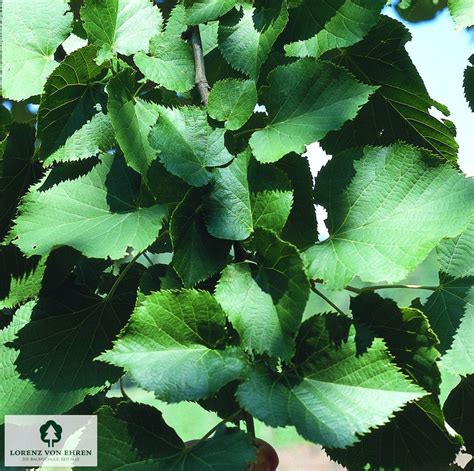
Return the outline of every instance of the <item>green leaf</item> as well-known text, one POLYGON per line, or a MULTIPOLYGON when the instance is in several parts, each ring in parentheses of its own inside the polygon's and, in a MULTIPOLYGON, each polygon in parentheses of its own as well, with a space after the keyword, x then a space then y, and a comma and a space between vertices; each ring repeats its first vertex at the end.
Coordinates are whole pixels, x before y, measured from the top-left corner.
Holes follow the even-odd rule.
POLYGON ((474 25, 474 4, 469 0, 448 0, 448 6, 450 13, 454 20, 456 24, 459 28, 467 28, 474 25))
POLYGON ((329 239, 312 247, 304 253, 310 276, 315 279, 323 279, 331 289, 339 289, 347 285, 356 275, 366 282, 395 282, 401 280, 423 260, 442 238, 456 236, 466 227, 472 214, 474 197, 474 182, 466 178, 447 164, 434 166, 424 160, 428 158, 422 151, 403 144, 398 144, 385 148, 366 148, 362 151, 348 151, 333 158, 319 173, 316 183, 316 202, 326 207, 328 212, 329 239))
POLYGON ((464 76, 464 83, 463 81, 465 96, 467 100, 472 111, 474 111, 474 53, 469 59, 470 65, 465 69, 464 76))
POLYGON ((122 402, 114 406, 103 406, 98 411, 99 454, 98 463, 101 470, 110 471, 120 468, 139 470, 176 471, 239 471, 246 468, 248 463, 254 462, 256 454, 249 436, 237 429, 226 429, 219 431, 211 438, 196 444, 192 447, 185 445, 173 429, 165 423, 161 413, 151 406, 129 402, 122 402), (115 450, 112 455, 108 450, 115 450))
POLYGON ((284 46, 287 55, 297 57, 313 57, 318 58, 328 50, 347 47, 360 41, 378 21, 381 10, 385 4, 385 0, 330 0, 326 2, 320 3, 309 0, 304 0, 298 8, 292 10, 290 14, 290 21, 286 32, 290 35, 293 42, 284 46))
POLYGON ((168 172, 157 158, 155 159, 150 166, 146 176, 149 187, 158 202, 162 204, 176 204, 182 201, 184 197, 190 188, 183 180, 168 172))
POLYGON ((101 50, 99 55, 100 59, 111 59, 114 54, 132 55, 139 51, 148 51, 150 39, 161 30, 162 20, 160 10, 149 0, 87 0, 81 10, 81 16, 84 28, 91 43, 97 45, 101 50))
POLYGON ((288 13, 285 1, 277 0, 270 0, 256 7, 249 4, 242 4, 240 10, 234 10, 220 20, 218 35, 218 45, 223 56, 232 67, 256 81, 259 76, 261 66, 265 63, 275 42, 286 26, 288 19, 288 13))
POLYGON ((461 445, 461 439, 457 436, 452 436, 446 427, 444 417, 434 397, 427 396, 408 406, 403 410, 395 414, 390 422, 362 438, 360 442, 351 447, 344 450, 325 449, 331 458, 349 469, 370 469, 407 470, 420 471, 428 469, 438 471, 447 470, 450 463, 454 461, 461 445))
POLYGON ((214 171, 214 179, 212 189, 207 204, 206 225, 210 234, 221 239, 238 240, 244 240, 248 238, 253 230, 253 221, 247 177, 248 161, 250 156, 248 152, 244 152, 238 156, 231 164, 223 168, 219 168, 214 171))
POLYGON ((165 31, 169 34, 174 35, 179 37, 187 30, 188 26, 186 22, 186 10, 183 4, 179 3, 174 5, 169 15, 166 25, 165 31))
POLYGON ((46 260, 38 257, 27 258, 22 255, 18 248, 10 245, 1 247, 0 248, 0 309, 12 308, 37 296, 41 289, 46 260))
POLYGON ((380 87, 373 95, 354 120, 346 123, 341 130, 329 134, 321 145, 328 154, 335 154, 348 148, 364 146, 368 144, 385 146, 402 140, 413 145, 426 148, 454 164, 456 163, 458 145, 455 140, 455 129, 449 122, 436 120, 430 113, 431 106, 438 108, 446 115, 448 110, 431 99, 421 78, 404 46, 411 38, 409 32, 402 24, 390 18, 382 16, 379 22, 363 40, 350 48, 334 52, 332 60, 345 67, 360 80, 370 85, 380 87))
POLYGON ((118 287, 113 298, 103 298, 86 289, 66 284, 51 295, 41 299, 37 304, 29 302, 17 310, 10 325, 0 332, 0 362, 2 373, 0 385, 0 413, 3 420, 4 414, 61 414, 82 401, 86 395, 96 393, 117 380, 122 372, 118 369, 93 360, 102 352, 112 346, 112 342, 125 324, 134 305, 137 286, 137 276, 128 276, 118 287))
POLYGON ((160 106, 158 123, 153 127, 149 138, 151 146, 159 152, 160 160, 169 172, 181 178, 192 186, 204 186, 211 180, 211 174, 208 168, 224 165, 232 159, 232 155, 227 150, 224 143, 224 129, 213 129, 208 125, 206 111, 197 107, 183 107, 175 109, 170 109, 160 106))
POLYGON ((186 10, 186 19, 188 24, 195 25, 213 20, 223 15, 233 8, 236 4, 238 0, 185 0, 186 10))
POLYGON ((210 293, 202 291, 184 290, 182 291, 159 291, 148 296, 133 313, 130 322, 120 338, 115 343, 113 349, 101 355, 100 359, 114 365, 123 367, 140 387, 154 392, 157 398, 169 402, 201 399, 211 396, 226 384, 242 376, 246 367, 243 353, 233 347, 225 348, 225 314, 210 293))
POLYGON ((240 335, 245 348, 261 353, 267 353, 273 356, 288 359, 294 354, 294 337, 299 327, 309 294, 309 286, 299 254, 295 247, 281 240, 274 233, 259 229, 255 233, 255 246, 259 264, 243 263, 228 265, 223 272, 215 293, 216 298, 224 309, 233 325, 240 335))
POLYGON ((182 93, 191 90, 195 84, 194 60, 191 46, 179 37, 168 33, 162 33, 152 38, 150 42, 150 55, 140 52, 135 55, 134 61, 138 68, 146 78, 167 89, 182 93))
POLYGON ((203 53, 204 57, 217 48, 218 44, 218 33, 219 21, 212 21, 205 24, 198 25, 199 27, 202 43, 203 53))
POLYGON ((402 371, 423 388, 437 396, 439 392, 439 386, 441 379, 437 364, 437 360, 440 355, 437 348, 439 342, 426 317, 419 310, 410 308, 399 308, 395 302, 390 299, 384 299, 377 294, 368 292, 351 299, 350 304, 357 332, 364 340, 370 344, 375 336, 383 339, 388 349, 393 356, 402 371))
POLYGON ((453 350, 447 356, 447 363, 442 359, 441 366, 452 374, 467 374, 473 372, 474 352, 466 343, 472 343, 469 339, 472 322, 474 318, 474 275, 472 245, 474 238, 474 224, 472 221, 466 229, 456 238, 443 240, 436 249, 440 273, 440 285, 428 299, 422 308, 440 339, 440 350, 444 355, 449 349, 453 350), (459 364, 452 363, 459 358, 459 364))
POLYGON ((98 467, 104 471, 115 470, 119 468, 150 469, 164 470, 164 462, 179 454, 184 448, 184 444, 174 430, 166 424, 161 413, 156 409, 148 405, 131 402, 121 402, 115 405, 106 405, 97 410, 98 430, 98 467))
POLYGON ((214 119, 221 121, 225 121, 225 128, 231 130, 238 130, 249 120, 257 103, 257 92, 255 82, 248 80, 227 79, 215 83, 209 95, 208 110, 209 115, 214 119))
POLYGON ((457 279, 445 274, 441 273, 440 286, 427 300, 422 309, 428 318, 433 329, 440 339, 439 349, 441 353, 445 353, 450 348, 457 330, 464 316, 474 316, 474 277, 469 277, 457 279))
POLYGON ((317 227, 316 214, 313 202, 313 178, 307 158, 294 154, 290 154, 279 161, 278 165, 287 175, 291 181, 293 189, 293 204, 287 221, 281 235, 282 238, 289 241, 300 249, 305 249, 317 241, 317 227))
POLYGON ((466 307, 465 313, 454 336, 450 349, 445 353, 441 359, 441 365, 451 373, 463 376, 474 374, 474 345, 473 341, 474 323, 474 287, 471 287, 469 292, 468 303, 466 307))
POLYGON ((41 102, 38 117, 38 127, 37 136, 41 141, 40 155, 45 158, 66 144, 68 138, 81 128, 96 114, 105 108, 106 98, 103 89, 103 85, 98 82, 105 73, 105 68, 96 65, 94 60, 97 52, 96 48, 92 46, 87 46, 70 54, 49 77, 45 86, 45 91, 41 98, 41 102))
POLYGON ((437 246, 437 254, 440 271, 453 277, 458 278, 462 278, 470 276, 474 276, 474 252, 471 250, 474 245, 474 218, 465 230, 459 236, 452 239, 445 239, 437 246))
POLYGON ((238 389, 237 397, 241 405, 254 416, 272 427, 294 425, 299 433, 308 440, 330 447, 345 447, 356 442, 359 436, 388 421, 392 414, 408 402, 426 395, 422 389, 409 382, 391 362, 383 342, 376 338, 369 350, 362 355, 357 356, 353 328, 347 341, 336 348, 331 343, 329 333, 325 325, 325 317, 315 315, 302 325, 297 343, 299 350, 294 360, 300 371, 299 375, 288 370, 282 374, 273 373, 263 367, 255 369, 238 389))
POLYGON ((249 141, 256 159, 262 162, 274 162, 291 152, 302 153, 306 145, 321 139, 330 131, 341 127, 344 122, 355 117, 361 105, 365 104, 375 88, 364 85, 358 82, 346 71, 329 63, 316 61, 312 59, 303 59, 289 65, 277 67, 268 76, 269 86, 264 92, 260 102, 266 106, 269 116, 269 123, 265 128, 255 132, 249 141))
POLYGON ((141 207, 138 197, 140 188, 136 176, 129 171, 122 158, 104 155, 99 162, 89 173, 74 180, 61 182, 46 190, 41 188, 43 181, 33 187, 23 199, 19 215, 10 235, 16 245, 28 256, 46 254, 55 247, 65 245, 75 248, 87 257, 121 259, 130 250, 136 253, 142 251, 152 243, 157 236, 167 211, 164 206, 141 207))
POLYGON ((58 64, 54 59, 54 54, 59 45, 64 41, 71 31, 73 15, 68 11, 69 7, 67 0, 36 0, 33 7, 29 0, 4 0, 3 4, 2 21, 2 81, 1 85, 3 98, 19 101, 42 93, 47 78, 58 64))
POLYGON ((57 162, 67 162, 79 160, 95 156, 101 151, 107 151, 111 149, 115 142, 115 136, 110 117, 100 112, 95 115, 79 129, 66 139, 65 143, 58 149, 47 157, 44 162, 45 167, 57 162))
POLYGON ((20 199, 34 181, 36 177, 40 175, 40 170, 38 166, 33 163, 33 158, 35 134, 33 128, 25 124, 14 123, 9 129, 9 134, 5 142, 3 155, 0 160, 0 206, 2 209, 0 213, 0 239, 3 239, 10 227, 12 218, 14 217, 17 210, 17 206, 20 199))
POLYGON ((461 434, 464 440, 464 444, 468 453, 474 454, 474 430, 472 426, 474 422, 474 409, 472 406, 474 399, 474 375, 462 379, 460 384, 456 387, 448 398, 443 409, 447 421, 455 430, 461 434))
POLYGON ((107 87, 108 97, 108 108, 110 117, 117 139, 128 165, 138 172, 145 174, 151 163, 157 156, 157 152, 149 145, 148 136, 152 127, 158 119, 158 105, 143 100, 137 97, 137 85, 135 79, 135 72, 128 67, 110 80, 107 87))
POLYGON ((275 168, 261 165, 251 159, 251 152, 247 149, 236 157, 232 163, 224 168, 214 170, 211 192, 206 200, 205 210, 206 214, 205 218, 209 233, 218 238, 233 240, 245 240, 253 233, 254 229, 258 227, 270 230, 276 233, 280 232, 288 219, 293 199, 289 183, 285 175, 275 168))
POLYGON ((180 471, 184 470, 195 471, 240 471, 246 469, 250 463, 255 463, 256 457, 256 450, 251 437, 240 430, 233 428, 221 429, 216 432, 213 437, 196 445, 192 450, 184 450, 180 455, 164 468, 164 471, 180 471))
POLYGON ((202 212, 201 201, 202 196, 200 190, 191 190, 173 212, 170 223, 170 232, 173 245, 173 259, 171 263, 187 288, 208 278, 223 268, 226 264, 231 244, 227 241, 216 239, 207 232, 202 212))
POLYGON ((292 207, 293 199, 293 195, 291 191, 282 191, 277 189, 269 191, 265 190, 260 193, 252 195, 252 205, 253 223, 255 228, 259 227, 265 229, 272 231, 279 234, 287 222, 292 207))

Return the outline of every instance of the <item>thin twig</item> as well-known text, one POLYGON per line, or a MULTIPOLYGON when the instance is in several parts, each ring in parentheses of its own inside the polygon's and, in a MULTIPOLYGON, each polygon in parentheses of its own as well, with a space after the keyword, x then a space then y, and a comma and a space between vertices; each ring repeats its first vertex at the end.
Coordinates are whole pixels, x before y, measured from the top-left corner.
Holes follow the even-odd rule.
POLYGON ((377 285, 369 286, 358 288, 351 286, 346 286, 345 290, 359 294, 366 292, 369 292, 377 290, 388 289, 416 289, 436 291, 440 287, 438 286, 412 285, 405 284, 398 284, 394 285, 377 285))
POLYGON ((108 301, 109 299, 113 297, 117 288, 127 273, 136 261, 142 254, 140 251, 126 266, 120 274, 114 283, 109 292, 105 298, 104 301, 108 301))
POLYGON ((347 314, 334 303, 325 295, 316 288, 313 283, 311 287, 312 291, 319 296, 325 301, 332 307, 340 314, 346 317, 350 317, 347 314))
POLYGON ((150 258, 147 254, 146 252, 144 253, 143 254, 144 258, 149 262, 150 266, 154 265, 153 261, 150 258))
POLYGON ((201 438, 191 445, 186 448, 189 450, 193 448, 203 441, 207 440, 221 425, 227 422, 233 421, 240 417, 241 417, 242 411, 240 408, 238 411, 223 419, 213 427, 201 438))
POLYGON ((201 38, 199 28, 199 26, 193 26, 191 30, 191 42, 193 50, 195 67, 195 82, 199 92, 201 99, 202 103, 207 106, 210 87, 206 77, 204 57, 201 38))
POLYGON ((119 384, 121 393, 123 398, 129 400, 127 401, 131 401, 131 399, 126 392, 125 389, 123 382, 123 376, 121 376, 119 380, 119 384))

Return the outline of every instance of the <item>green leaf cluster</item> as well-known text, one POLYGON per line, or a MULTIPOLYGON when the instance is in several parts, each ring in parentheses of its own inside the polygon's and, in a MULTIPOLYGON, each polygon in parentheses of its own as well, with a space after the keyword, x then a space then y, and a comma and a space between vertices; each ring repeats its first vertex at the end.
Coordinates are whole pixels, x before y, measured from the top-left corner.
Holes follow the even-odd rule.
MULTIPOLYGON (((412 471, 449 469, 464 444, 467 453, 474 453, 472 426, 474 362, 474 182, 458 169, 456 131, 446 107, 431 98, 405 48, 410 37, 404 25, 381 14, 384 0, 221 0, 88 0, 76 2, 37 0, 34 10, 23 0, 5 0, 2 45, 2 96, 18 105, 39 104, 38 112, 20 120, 2 106, 0 116, 0 418, 8 414, 95 413, 99 422, 99 469, 214 470, 245 470, 258 459, 252 424, 253 417, 272 427, 294 427, 305 440, 324 446, 329 456, 351 470, 367 469, 412 471), (123 376, 164 402, 192 401, 221 415, 222 423, 197 443, 185 444, 155 407, 105 396, 123 376), (413 287, 404 280, 430 256, 436 265, 438 283, 413 287), (332 157, 314 179, 305 150, 316 141, 332 157), (314 205, 327 209, 328 239, 319 236, 314 205), (397 289, 415 289, 427 296, 397 304, 397 289), (437 107, 446 118, 434 118, 430 107, 437 107)), ((474 25, 472 2, 451 0, 447 4, 459 28, 474 25)), ((472 109, 474 100, 473 65, 464 74, 464 93, 472 109)), ((404 1, 399 8, 408 10, 414 2, 404 1)))

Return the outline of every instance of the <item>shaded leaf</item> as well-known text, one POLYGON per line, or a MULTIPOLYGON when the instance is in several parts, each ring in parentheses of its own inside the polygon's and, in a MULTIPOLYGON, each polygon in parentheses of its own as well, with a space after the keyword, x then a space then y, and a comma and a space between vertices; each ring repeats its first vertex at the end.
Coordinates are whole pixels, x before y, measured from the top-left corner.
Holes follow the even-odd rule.
POLYGON ((191 190, 173 212, 170 223, 170 232, 173 245, 173 259, 172 264, 178 274, 183 281, 185 286, 189 287, 208 278, 223 268, 226 263, 230 248, 230 243, 223 240, 216 239, 207 232, 202 212, 201 201, 202 196, 199 190, 191 190))
MULTIPOLYGON (((443 354, 440 365, 445 377, 447 372, 452 380, 455 375, 463 375, 474 374, 474 351, 472 339, 472 334, 474 327, 474 277, 472 243, 474 235, 474 224, 472 221, 457 238, 443 240, 437 248, 437 254, 440 271, 440 285, 428 299, 422 307, 435 331, 441 340, 440 350, 443 354)), ((443 384, 443 396, 449 391, 449 384, 443 384)))
POLYGON ((91 118, 105 107, 106 99, 100 79, 105 73, 105 67, 98 66, 94 60, 98 50, 92 46, 87 46, 70 54, 49 77, 46 83, 44 92, 42 96, 38 116, 38 127, 37 136, 41 141, 40 154, 44 159, 67 143, 68 138, 85 125, 91 118))
POLYGON ((111 149, 115 142, 115 136, 111 121, 109 116, 100 112, 96 114, 87 122, 70 136, 61 147, 47 157, 44 162, 45 167, 57 162, 68 162, 87 158, 95 156, 101 151, 105 152, 111 149))
POLYGON ((25 124, 15 124, 9 127, 9 134, 5 142, 3 155, 0 160, 0 205, 2 209, 0 213, 0 239, 3 239, 10 227, 13 218, 16 212, 18 203, 20 199, 30 186, 41 173, 39 167, 33 163, 34 141, 34 129, 25 124))
POLYGON ((9 245, 0 248, 0 309, 8 308, 12 308, 37 296, 41 289, 43 277, 45 270, 46 258, 35 257, 27 258, 23 256, 17 247, 9 245))
POLYGON ((389 423, 363 437, 360 442, 345 450, 325 449, 332 459, 345 466, 350 470, 367 469, 403 469, 417 471, 423 471, 427 469, 435 471, 445 471, 454 460, 461 446, 461 441, 459 437, 450 435, 446 427, 444 418, 438 405, 432 397, 424 397, 413 404, 409 404, 405 409, 395 415, 389 423))
POLYGON ((221 239, 238 240, 244 240, 248 238, 253 230, 253 222, 249 188, 248 187, 247 174, 249 155, 248 153, 241 153, 228 167, 216 169, 213 175, 213 186, 207 204, 206 225, 210 234, 221 239))
POLYGON ((285 171, 291 181, 293 189, 293 202, 290 214, 281 234, 282 238, 289 241, 300 249, 304 249, 316 242, 318 237, 316 215, 312 197, 313 191, 313 178, 307 158, 294 154, 290 154, 278 162, 279 167, 285 171))
POLYGON ((437 337, 432 330, 425 316, 419 310, 410 308, 399 308, 395 302, 390 299, 383 299, 377 294, 368 292, 351 299, 350 304, 357 332, 363 334, 365 343, 370 336, 370 343, 374 337, 382 338, 385 342, 389 351, 394 357, 400 369, 422 387, 437 396, 439 392, 439 386, 441 379, 437 364, 437 360, 440 355, 437 348, 439 342, 437 337))
POLYGON ((464 81, 463 83, 464 87, 464 91, 466 99, 467 100, 472 111, 474 111, 474 54, 469 58, 470 64, 465 70, 464 75, 464 81))
POLYGON ((439 337, 440 341, 439 349, 441 353, 445 353, 451 345, 456 332, 460 325, 462 319, 465 315, 470 316, 474 316, 474 277, 470 277, 457 279, 445 274, 441 273, 440 286, 427 300, 422 309, 428 318, 433 329, 439 337))
POLYGON ((95 357, 108 348, 127 321, 135 302, 137 279, 132 273, 118 287, 113 298, 103 298, 85 289, 68 283, 49 296, 44 297, 36 304, 29 302, 17 310, 11 324, 0 332, 0 362, 2 373, 0 385, 0 411, 2 418, 6 414, 61 414, 82 401, 86 395, 94 394, 117 380, 121 374, 120 369, 95 361, 95 357))
POLYGON ((360 80, 370 85, 380 87, 373 95, 354 120, 346 123, 341 130, 329 134, 321 144, 327 153, 334 154, 349 148, 367 145, 389 145, 401 140, 414 145, 426 148, 454 164, 456 163, 458 146, 455 140, 455 129, 449 122, 436 120, 430 113, 430 107, 439 108, 445 115, 448 110, 431 99, 421 78, 404 46, 411 38, 409 32, 402 24, 390 18, 382 16, 379 22, 362 41, 347 49, 334 53, 332 60, 345 67, 360 80))
POLYGON ((151 406, 129 402, 122 402, 115 406, 103 406, 98 410, 99 436, 99 455, 98 462, 100 469, 106 471, 120 468, 166 471, 239 471, 245 468, 247 464, 255 459, 255 449, 247 435, 239 430, 229 429, 216 433, 212 438, 197 444, 191 449, 186 447, 174 430, 165 423, 160 412, 151 406), (106 452, 113 449, 113 454, 106 452))
POLYGON ((460 384, 452 391, 445 404, 443 410, 448 422, 457 432, 461 434, 464 440, 464 444, 468 453, 474 454, 474 430, 472 426, 474 422, 474 409, 472 406, 474 399, 474 376, 470 375, 462 379, 460 384))

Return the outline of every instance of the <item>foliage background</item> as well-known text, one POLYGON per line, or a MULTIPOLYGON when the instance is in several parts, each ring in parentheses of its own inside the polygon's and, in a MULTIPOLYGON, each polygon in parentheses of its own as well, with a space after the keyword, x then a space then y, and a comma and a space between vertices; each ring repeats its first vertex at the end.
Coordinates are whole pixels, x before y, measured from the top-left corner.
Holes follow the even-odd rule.
MULTIPOLYGON (((469 42, 464 40, 469 37, 469 33, 458 32, 455 40, 451 32, 451 27, 447 16, 444 12, 437 20, 430 24, 429 28, 437 24, 442 26, 443 34, 438 34, 430 39, 430 55, 425 51, 417 53, 417 29, 426 27, 420 24, 414 29, 415 33, 415 37, 409 47, 411 50, 411 54, 417 64, 416 57, 419 57, 420 63, 421 73, 434 97, 450 105, 453 112, 453 117, 458 127, 458 135, 461 143, 460 158, 461 167, 468 173, 472 174, 472 161, 469 157, 472 153, 472 141, 467 138, 467 129, 471 128, 472 122, 472 114, 467 112, 467 107, 460 95, 446 95, 446 89, 455 90, 458 94, 461 89, 460 78, 465 65, 469 49, 464 47, 469 42), (432 77, 436 77, 442 85, 438 90, 436 84, 430 82, 432 77), (449 64, 441 64, 437 57, 447 57, 449 60, 449 64), (425 58, 427 63, 431 66, 431 71, 423 66, 425 58), (443 41, 439 41, 440 37, 443 37, 443 41), (445 34, 444 35, 444 31, 449 31, 445 34), (449 77, 453 77, 452 81, 449 77)), ((430 265, 432 259, 428 259, 414 274, 410 275, 407 281, 411 283, 436 284, 434 275, 430 265)), ((121 92, 126 88, 133 77, 127 76, 127 73, 121 73, 110 82, 107 88, 109 96, 115 96, 118 102, 122 99, 121 92)), ((413 299, 419 296, 422 303, 426 300, 426 293, 413 290, 409 294, 405 291, 390 290, 390 297, 394 298, 402 305, 406 305, 413 299)), ((10 108, 17 120, 29 120, 28 114, 25 114, 25 110, 35 112, 35 105, 23 103, 19 104, 12 104, 6 101, 3 106, 10 108)), ((103 243, 101 247, 90 247, 83 245, 82 250, 90 256, 96 256, 100 257, 112 250, 108 245, 103 243)), ((320 299, 312 295, 307 312, 321 312, 333 306, 323 304, 320 299)), ((327 292, 324 288, 320 290, 341 307, 347 307, 348 300, 348 296, 341 297, 336 293, 327 292)), ((324 156, 321 151, 316 148, 313 153, 309 153, 310 157, 313 162, 313 171, 315 174, 324 156)), ((132 160, 130 166, 141 172, 147 166, 142 162, 132 160)), ((32 249, 28 247, 29 241, 19 241, 18 245, 34 254, 36 247, 34 244, 32 249)), ((213 165, 217 165, 227 163, 228 156, 224 150, 220 155, 220 160, 213 165)), ((182 83, 173 86, 177 87, 176 90, 187 90, 192 82, 186 83, 185 79, 182 83)), ((188 183, 194 184, 198 181, 186 174, 180 175, 183 179, 190 179, 188 183)), ((155 136, 155 141, 159 144, 166 134, 162 133, 155 136)), ((142 60, 145 68, 147 59, 142 53, 142 57, 137 59, 137 64, 142 60)), ((210 230, 217 232, 229 229, 216 226, 210 230)), ((194 284, 193 276, 190 272, 188 283, 190 285, 194 284)), ((153 106, 146 105, 142 105, 152 114, 153 110, 153 106)), ((359 290, 363 285, 355 281, 354 288, 359 290)), ((29 201, 25 197, 25 204, 35 205, 35 200, 29 201)), ((125 140, 120 143, 125 153, 127 143, 125 140)), ((109 53, 106 49, 101 51, 107 59, 109 53)), ((114 362, 113 354, 109 354, 108 360, 114 362)), ((209 176, 202 174, 199 178, 205 180, 209 176)), ((163 46, 157 42, 154 47, 158 49, 163 46)), ((172 113, 169 113, 168 118, 170 122, 173 120, 172 113)), ((121 249, 117 248, 117 252, 110 252, 110 254, 115 256, 121 249)), ((170 77, 160 77, 165 83, 170 77)), ((186 410, 182 412, 174 413, 175 415, 186 414, 186 410)), ((154 214, 154 217, 161 217, 157 208, 158 212, 154 214)), ((110 114, 114 113, 113 107, 109 107, 110 114)), ((120 206, 121 202, 118 196, 116 203, 120 206)), ((117 129, 117 135, 120 140, 120 129, 117 129)), ((153 145, 153 134, 152 132, 150 143, 153 145)), ((55 111, 42 107, 47 112, 55 111)), ((388 294, 381 290, 380 295, 388 294)), ((253 71, 246 71, 251 75, 255 72, 253 71)), ((120 289, 116 296, 121 296, 120 289)), ((60 200, 50 202, 57 204, 60 200)), ((320 217, 320 229, 322 226, 322 222, 320 217)), ((189 112, 192 119, 194 119, 191 115, 195 112, 189 112)), ((423 51, 421 45, 418 51, 423 51)), ((22 235, 21 227, 18 233, 22 235)), ((255 139, 256 149, 258 143, 255 139)), ((115 290, 114 284, 111 291, 115 290)), ((133 199, 137 195, 132 195, 133 199)), ((127 204, 132 202, 127 200, 127 204)), ((119 169, 117 174, 121 173, 119 169)), ((186 432, 182 438, 185 438, 186 432)), ((127 44, 122 47, 126 48, 127 44)), ((154 132, 159 133, 156 129, 154 132)), ((165 113, 161 109, 160 112, 165 113)), ((224 179, 224 171, 222 174, 224 179)))

